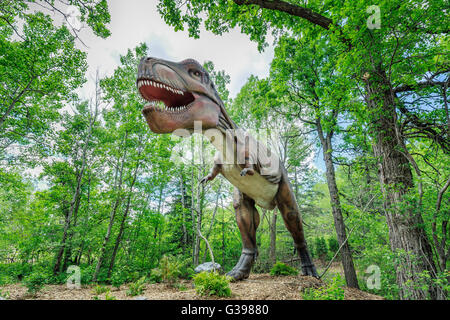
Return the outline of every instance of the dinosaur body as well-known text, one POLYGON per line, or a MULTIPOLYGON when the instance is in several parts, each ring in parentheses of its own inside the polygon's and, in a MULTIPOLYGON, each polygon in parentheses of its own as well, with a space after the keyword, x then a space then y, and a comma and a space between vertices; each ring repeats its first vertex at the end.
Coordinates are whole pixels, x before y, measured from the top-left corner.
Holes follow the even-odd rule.
POLYGON ((267 154, 270 152, 265 145, 258 141, 251 135, 239 128, 225 132, 218 131, 223 136, 219 139, 210 139, 212 143, 217 150, 215 157, 215 169, 219 171, 231 184, 250 197, 261 207, 269 210, 274 209, 276 205, 274 200, 278 189, 278 185, 282 174, 278 157, 273 154, 267 154), (254 167, 253 174, 243 174, 241 165, 246 163, 245 155, 246 151, 248 155, 247 163, 254 167))
POLYGON ((218 174, 222 174, 235 188, 233 196, 233 204, 236 214, 236 219, 241 235, 243 246, 242 254, 237 264, 228 274, 236 280, 248 278, 253 263, 257 255, 256 233, 259 223, 259 216, 256 205, 269 210, 278 207, 286 225, 292 236, 301 260, 303 274, 317 276, 315 268, 309 255, 304 235, 301 217, 286 171, 278 157, 263 144, 240 128, 230 119, 209 75, 200 64, 191 58, 178 63, 152 58, 143 58, 139 64, 137 86, 142 97, 149 102, 143 109, 143 113, 151 130, 156 133, 171 133, 183 135, 180 131, 196 132, 199 126, 199 131, 207 137, 217 150, 212 171, 200 181, 205 183, 214 179, 218 174))

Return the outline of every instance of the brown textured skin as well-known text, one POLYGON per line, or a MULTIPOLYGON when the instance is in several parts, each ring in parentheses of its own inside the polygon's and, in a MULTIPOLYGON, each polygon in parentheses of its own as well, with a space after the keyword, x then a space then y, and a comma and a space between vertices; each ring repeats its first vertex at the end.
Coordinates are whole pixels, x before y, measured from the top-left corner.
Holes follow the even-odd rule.
MULTIPOLYGON (((138 75, 138 84, 141 79, 153 80, 185 92, 185 100, 175 101, 171 93, 165 93, 143 87, 138 90, 148 100, 163 100, 169 107, 189 102, 189 108, 185 112, 175 115, 158 111, 148 107, 144 108, 143 113, 151 130, 156 133, 170 133, 178 129, 192 129, 195 121, 202 121, 203 129, 219 127, 219 117, 224 118, 230 127, 236 127, 225 111, 223 103, 220 99, 208 74, 196 61, 189 59, 178 63, 152 58, 143 58, 139 66, 138 75)), ((227 274, 236 280, 240 280, 248 278, 254 261, 257 256, 256 233, 260 220, 255 201, 237 188, 234 189, 233 202, 237 223, 241 234, 243 250, 237 265, 227 274)), ((316 270, 308 252, 304 234, 301 215, 285 169, 281 166, 281 180, 277 181, 278 187, 274 200, 294 241, 294 245, 301 259, 303 274, 317 277, 316 270)), ((239 165, 242 169, 241 176, 254 175, 259 170, 248 162, 248 150, 244 153, 245 163, 239 165)), ((219 173, 223 174, 222 165, 216 163, 209 174, 200 181, 205 183, 214 179, 219 173)), ((265 178, 272 183, 270 176, 265 178)))

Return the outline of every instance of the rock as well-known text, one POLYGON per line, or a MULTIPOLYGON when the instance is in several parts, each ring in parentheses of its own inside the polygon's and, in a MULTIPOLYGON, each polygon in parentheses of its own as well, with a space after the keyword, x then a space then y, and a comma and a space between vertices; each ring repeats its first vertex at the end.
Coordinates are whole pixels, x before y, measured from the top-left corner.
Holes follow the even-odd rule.
POLYGON ((134 299, 134 300, 145 301, 147 301, 149 299, 143 296, 139 296, 135 298, 134 299))
POLYGON ((222 267, 217 263, 213 264, 212 262, 207 262, 197 266, 194 270, 195 273, 206 272, 212 272, 215 270, 216 270, 220 273, 222 273, 222 267))

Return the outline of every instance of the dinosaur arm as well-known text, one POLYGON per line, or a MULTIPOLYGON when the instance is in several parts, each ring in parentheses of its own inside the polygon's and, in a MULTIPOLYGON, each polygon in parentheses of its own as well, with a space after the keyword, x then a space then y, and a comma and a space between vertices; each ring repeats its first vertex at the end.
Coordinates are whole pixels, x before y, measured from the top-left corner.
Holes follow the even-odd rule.
POLYGON ((255 172, 253 162, 251 162, 249 146, 249 137, 247 136, 246 135, 244 147, 242 149, 243 157, 244 161, 243 168, 240 174, 241 176, 250 175, 254 175, 255 172))
POLYGON ((222 165, 218 163, 215 163, 209 174, 200 180, 200 183, 206 183, 206 182, 214 180, 217 175, 222 171, 222 165))

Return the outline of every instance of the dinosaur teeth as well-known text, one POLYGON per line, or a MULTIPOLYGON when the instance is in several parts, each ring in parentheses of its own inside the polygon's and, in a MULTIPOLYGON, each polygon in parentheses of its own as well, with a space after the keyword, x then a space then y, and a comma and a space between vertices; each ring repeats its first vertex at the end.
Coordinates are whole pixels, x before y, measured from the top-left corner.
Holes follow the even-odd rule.
MULTIPOLYGON (((137 81, 137 86, 139 90, 142 86, 151 86, 155 88, 158 88, 166 90, 174 94, 180 95, 184 95, 184 94, 183 90, 178 89, 174 88, 169 85, 150 80, 144 79, 137 81)), ((183 106, 179 108, 184 110, 185 106, 183 106)))

